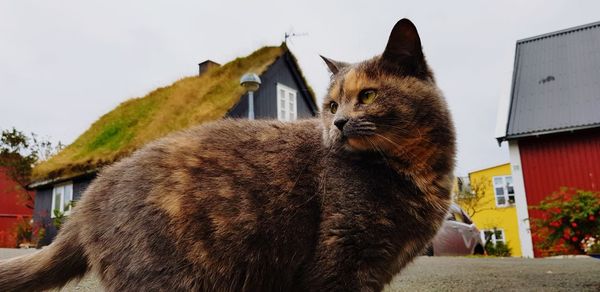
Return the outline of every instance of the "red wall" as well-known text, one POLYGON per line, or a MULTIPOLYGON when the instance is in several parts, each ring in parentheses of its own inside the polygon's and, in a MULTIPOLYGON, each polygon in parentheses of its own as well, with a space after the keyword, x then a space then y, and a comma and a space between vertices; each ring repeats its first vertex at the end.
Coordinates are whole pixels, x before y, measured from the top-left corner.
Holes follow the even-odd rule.
MULTIPOLYGON (((542 199, 563 187, 573 187, 587 190, 600 191, 600 128, 569 133, 564 133, 524 139, 518 141, 528 207, 538 205, 542 199)), ((529 209, 530 218, 539 218, 539 212, 529 209)), ((535 256, 539 256, 539 252, 534 250, 535 256)))
POLYGON ((3 169, 0 169, 0 247, 16 247, 16 225, 21 220, 31 218, 32 212, 34 210, 25 207, 23 203, 19 198, 19 192, 15 190, 17 184, 9 178, 5 173, 3 169))

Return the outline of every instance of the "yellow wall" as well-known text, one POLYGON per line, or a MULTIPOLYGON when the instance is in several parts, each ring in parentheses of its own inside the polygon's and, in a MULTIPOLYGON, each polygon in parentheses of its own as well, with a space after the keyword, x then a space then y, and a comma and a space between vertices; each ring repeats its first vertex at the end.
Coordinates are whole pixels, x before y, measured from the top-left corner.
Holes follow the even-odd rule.
POLYGON ((480 183, 485 193, 484 199, 479 202, 478 209, 482 210, 474 215, 472 219, 480 230, 498 228, 503 229, 507 244, 512 250, 512 256, 520 257, 521 253, 516 208, 514 204, 507 207, 497 207, 495 197, 493 186, 493 177, 511 175, 511 167, 509 163, 504 164, 473 172, 469 174, 469 179, 472 186, 475 184, 480 183))

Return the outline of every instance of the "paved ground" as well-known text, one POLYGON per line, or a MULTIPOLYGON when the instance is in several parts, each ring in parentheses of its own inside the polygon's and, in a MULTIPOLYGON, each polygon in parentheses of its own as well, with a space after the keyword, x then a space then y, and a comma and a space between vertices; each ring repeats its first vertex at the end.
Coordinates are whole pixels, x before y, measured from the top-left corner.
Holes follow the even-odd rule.
MULTIPOLYGON (((386 292, 407 291, 495 291, 499 290, 508 291, 600 291, 600 260, 584 257, 572 258, 540 259, 496 258, 435 257, 420 257, 398 276, 394 278, 390 286, 386 288, 386 292)), ((98 282, 91 274, 78 283, 73 283, 63 289, 63 291, 102 291, 98 282)), ((0 259, 14 257, 34 250, 29 250, 0 249, 0 259)))
POLYGON ((454 257, 420 257, 399 275, 395 278, 386 292, 397 291, 533 291, 600 291, 600 260, 585 257, 581 258, 537 259, 503 258, 476 258, 454 257))

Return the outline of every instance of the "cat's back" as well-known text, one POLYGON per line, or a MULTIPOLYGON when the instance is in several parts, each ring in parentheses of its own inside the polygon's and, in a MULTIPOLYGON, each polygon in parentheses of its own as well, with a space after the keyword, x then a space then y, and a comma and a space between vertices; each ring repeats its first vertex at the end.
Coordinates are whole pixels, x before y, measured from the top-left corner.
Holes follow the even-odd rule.
MULTIPOLYGON (((240 285, 245 282, 259 283, 263 288, 275 284, 275 279, 294 276, 311 252, 309 246, 314 246, 319 215, 316 193, 318 184, 319 159, 322 154, 321 130, 316 121, 310 120, 295 122, 224 120, 177 133, 152 143, 131 156, 103 171, 85 194, 77 215, 84 227, 81 234, 93 267, 101 273, 105 283, 113 283, 118 290, 132 287, 118 286, 125 273, 144 281, 157 282, 157 287, 164 287, 165 283, 186 283, 181 288, 201 288, 205 285, 240 285), (237 278, 246 275, 245 269, 257 270, 253 275, 269 274, 281 276, 249 281, 237 278), (206 275, 198 272, 199 268, 206 271, 206 275)), ((280 284, 292 281, 276 281, 280 284)))
POLYGON ((98 182, 106 182, 125 181, 143 178, 146 183, 157 184, 169 177, 173 179, 178 178, 183 181, 185 176, 181 171, 196 175, 200 172, 215 176, 222 176, 226 173, 215 173, 215 171, 236 168, 240 175, 252 176, 251 170, 262 171, 275 170, 279 173, 298 160, 318 155, 322 147, 322 131, 318 120, 302 120, 292 123, 287 123, 276 121, 260 120, 254 121, 230 119, 225 119, 195 127, 174 133, 150 143, 130 156, 106 168, 100 172, 98 182))

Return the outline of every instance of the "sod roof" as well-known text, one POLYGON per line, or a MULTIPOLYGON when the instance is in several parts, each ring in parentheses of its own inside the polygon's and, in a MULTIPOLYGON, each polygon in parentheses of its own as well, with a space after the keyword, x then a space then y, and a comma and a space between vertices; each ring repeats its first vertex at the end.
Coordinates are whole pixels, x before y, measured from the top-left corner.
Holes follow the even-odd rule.
POLYGON ((168 86, 156 89, 143 97, 130 99, 124 102, 92 124, 82 135, 58 154, 34 167, 32 177, 33 181, 39 183, 49 180, 53 181, 69 178, 93 171, 104 165, 110 164, 134 151, 149 142, 174 131, 221 118, 237 103, 244 92, 239 83, 240 77, 245 73, 251 71, 260 75, 281 56, 288 50, 283 44, 279 47, 264 47, 245 57, 236 59, 220 67, 212 68, 200 76, 186 77, 168 86))

